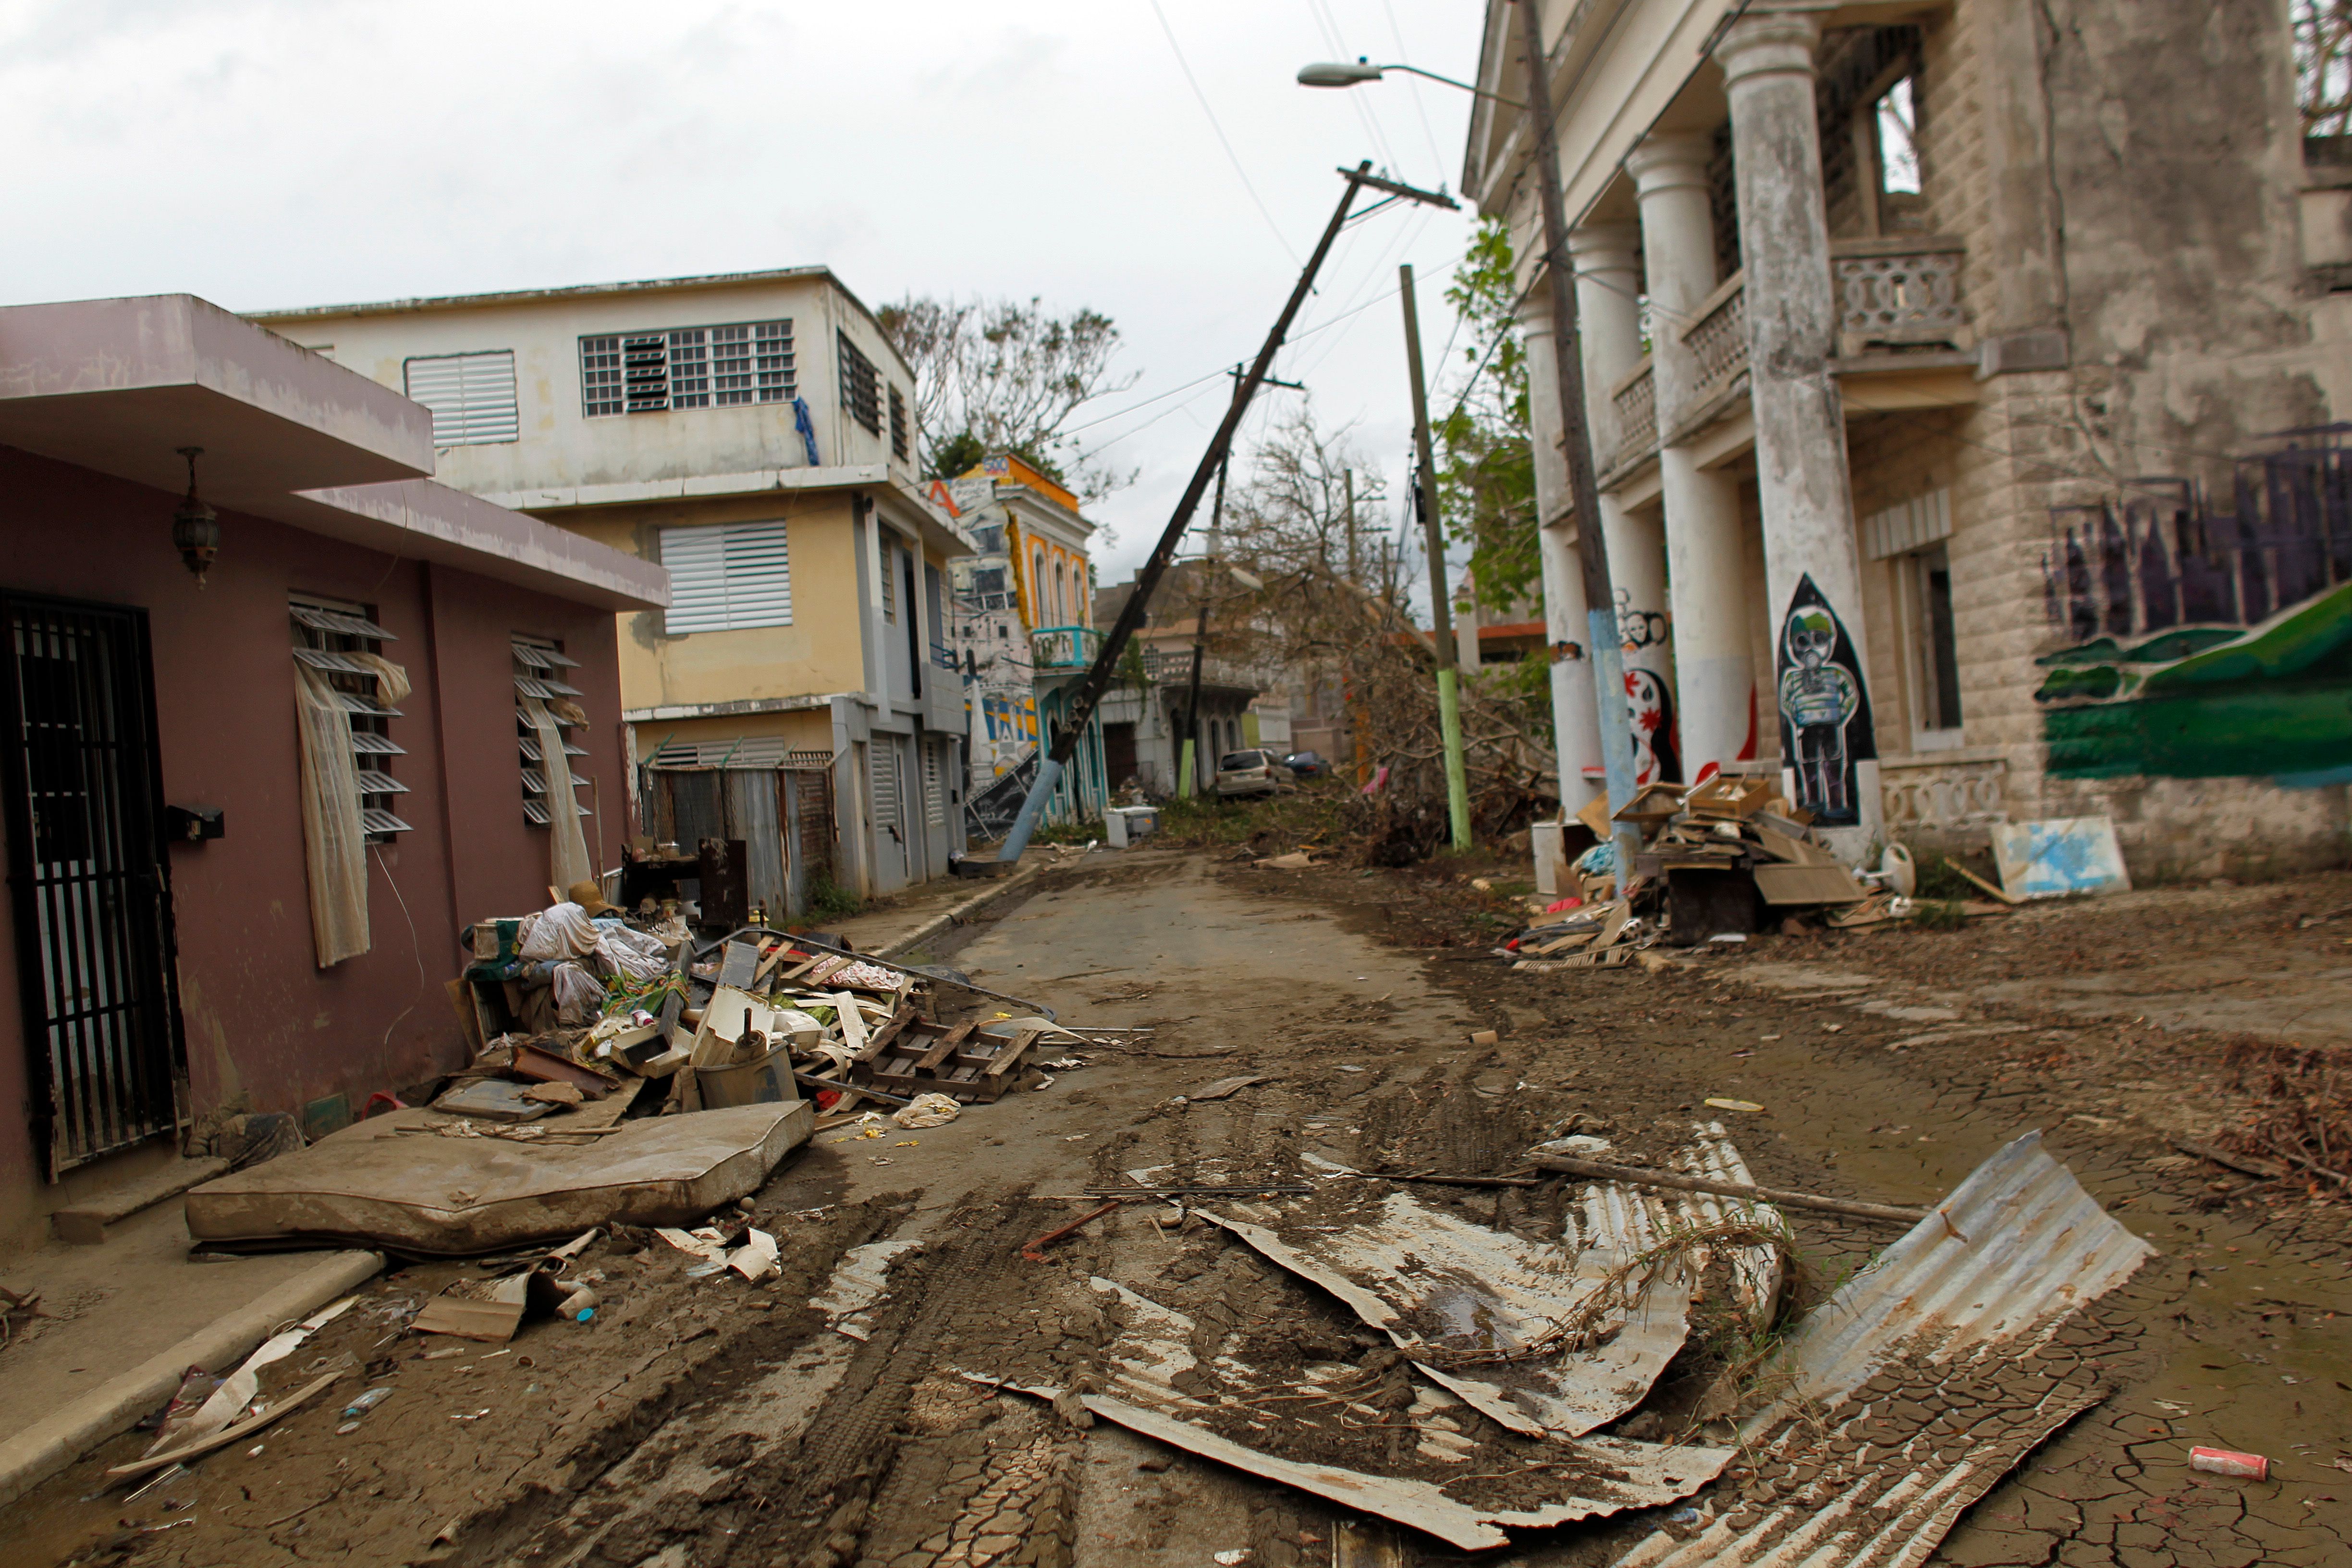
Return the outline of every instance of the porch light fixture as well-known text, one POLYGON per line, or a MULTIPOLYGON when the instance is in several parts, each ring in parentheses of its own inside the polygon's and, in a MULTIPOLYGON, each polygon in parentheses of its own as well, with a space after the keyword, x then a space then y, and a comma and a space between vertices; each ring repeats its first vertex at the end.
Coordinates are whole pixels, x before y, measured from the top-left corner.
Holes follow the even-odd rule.
POLYGON ((205 574, 217 554, 220 534, 215 510, 198 498, 194 464, 204 449, 198 446, 175 448, 188 461, 189 489, 174 513, 172 535, 173 542, 189 570, 195 575, 199 588, 205 585, 205 574))
POLYGON ((1297 83, 1313 88, 1342 89, 1381 79, 1385 71, 1399 71, 1418 76, 1486 98, 1512 108, 1525 108, 1517 101, 1486 91, 1474 85, 1404 64, 1376 65, 1360 57, 1356 62, 1316 62, 1302 67, 1297 73, 1297 83))

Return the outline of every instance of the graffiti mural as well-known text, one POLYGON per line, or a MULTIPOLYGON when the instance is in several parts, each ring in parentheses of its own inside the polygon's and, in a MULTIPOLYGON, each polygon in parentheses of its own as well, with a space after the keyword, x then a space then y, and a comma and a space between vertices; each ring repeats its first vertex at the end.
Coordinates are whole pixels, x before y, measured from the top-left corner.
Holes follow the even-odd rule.
POLYGON ((2227 512, 2190 480, 2135 480, 2120 499, 2097 505, 2056 510, 2043 566, 2045 614, 2065 645, 2036 660, 2048 673, 2037 691, 2053 774, 2069 777, 2271 775, 2290 785, 2352 782, 2352 453, 2345 444, 2352 426, 2275 437, 2282 446, 2237 464, 2227 512))
POLYGON ((1654 671, 1637 666, 1628 666, 1625 676, 1636 767, 1635 781, 1640 786, 1661 781, 1681 782, 1682 773, 1676 742, 1672 696, 1664 679, 1654 671))
POLYGON ((1779 637, 1777 689, 1783 757, 1795 776, 1796 804, 1811 813, 1816 824, 1832 826, 1855 825, 1861 816, 1856 764, 1875 758, 1874 725, 1858 650, 1832 606, 1808 574, 1801 576, 1792 595, 1779 637))

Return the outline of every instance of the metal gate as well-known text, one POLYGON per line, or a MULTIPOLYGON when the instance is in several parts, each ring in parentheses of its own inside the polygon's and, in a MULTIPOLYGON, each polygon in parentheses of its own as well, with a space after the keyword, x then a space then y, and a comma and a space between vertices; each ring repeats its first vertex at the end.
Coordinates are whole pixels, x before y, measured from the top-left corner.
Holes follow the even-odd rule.
POLYGON ((180 1033, 146 622, 141 610, 8 595, 5 599, 7 669, 0 691, 0 746, 5 748, 9 868, 34 1118, 51 1175, 175 1128, 184 1117, 184 1050, 180 1033))

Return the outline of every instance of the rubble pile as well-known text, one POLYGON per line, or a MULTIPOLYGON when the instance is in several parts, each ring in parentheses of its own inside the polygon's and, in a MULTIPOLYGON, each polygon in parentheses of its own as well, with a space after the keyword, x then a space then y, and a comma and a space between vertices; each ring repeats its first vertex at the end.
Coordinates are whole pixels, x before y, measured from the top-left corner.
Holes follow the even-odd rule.
MULTIPOLYGON (((1718 1123, 1696 1123, 1656 1171, 1571 1185, 1559 1230, 1425 1196, 1423 1183, 1526 1186, 1529 1176, 1391 1177, 1307 1156, 1296 1184, 1237 1197, 1233 1186, 1140 1187, 1126 1199, 1194 1244, 1154 1276, 1112 1279, 1074 1270, 1055 1304, 1066 1321, 1101 1315, 1095 1370, 1019 1356, 965 1376, 1043 1399, 1082 1426, 1099 1419, 1475 1551, 1507 1546, 1513 1531, 1647 1510, 1654 1532, 1612 1558, 1622 1564, 1796 1562, 1831 1567, 1924 1559, 1959 1513, 2036 1445, 2100 1396, 2105 1379, 2095 1348, 2113 1337, 2097 1304, 2151 1255, 2027 1134, 1992 1156, 1932 1211, 1900 1211, 1909 1230, 1825 1301, 1800 1313, 1784 1287, 1790 1229, 1718 1123)), ((1527 1150, 1528 1167, 1615 1156, 1606 1140, 1584 1134, 1527 1150)))
MULTIPOLYGON (((1554 879, 1575 893, 1528 901, 1540 919, 1509 937, 1497 952, 1525 970, 1662 965, 1668 960, 1646 949, 1741 942, 1749 933, 1817 918, 1831 928, 1844 929, 1921 916, 1914 866, 1900 846, 1890 847, 1875 872, 1851 868, 1814 833, 1810 814, 1781 798, 1765 780, 1716 776, 1695 785, 1647 784, 1612 816, 1598 798, 1576 817, 1596 841, 1572 863, 1556 866, 1554 879), (1635 826, 1643 843, 1628 875, 1621 875, 1612 831, 1619 823, 1635 826)), ((1963 917, 2006 913, 2007 904, 1968 902, 1959 905, 1963 917)))

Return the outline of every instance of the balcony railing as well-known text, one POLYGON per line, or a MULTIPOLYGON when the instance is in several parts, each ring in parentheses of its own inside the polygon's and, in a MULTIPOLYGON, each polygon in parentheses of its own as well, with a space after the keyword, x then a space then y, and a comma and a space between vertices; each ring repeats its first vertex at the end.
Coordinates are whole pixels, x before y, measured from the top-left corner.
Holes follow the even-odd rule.
POLYGON ((1640 364, 1611 390, 1620 436, 1608 465, 1612 468, 1653 450, 1658 442, 1654 359, 1645 355, 1640 364))
POLYGON ((1037 672, 1089 668, 1099 652, 1103 633, 1093 627, 1067 626, 1038 629, 1032 633, 1033 666, 1037 672))
MULTIPOLYGON (((1963 352, 1973 344, 1972 334, 1959 300, 1959 274, 1965 252, 1962 241, 1946 237, 1883 237, 1832 242, 1832 282, 1840 315, 1838 353, 1848 358, 1878 351, 1941 348, 1963 352)), ((1685 406, 1666 411, 1670 421, 1688 420, 1738 386, 1748 367, 1749 344, 1743 272, 1735 272, 1701 302, 1677 335, 1693 358, 1696 376, 1685 406)), ((1621 437, 1607 466, 1618 468, 1653 450, 1661 437, 1652 361, 1647 359, 1612 390, 1621 437)), ((1670 427, 1664 436, 1684 434, 1670 427)))
POLYGON ((1940 756, 1931 752, 1903 758, 1881 758, 1880 770, 1883 817, 1888 831, 1971 829, 2008 820, 2003 791, 2007 765, 2003 757, 1970 752, 1940 756))

